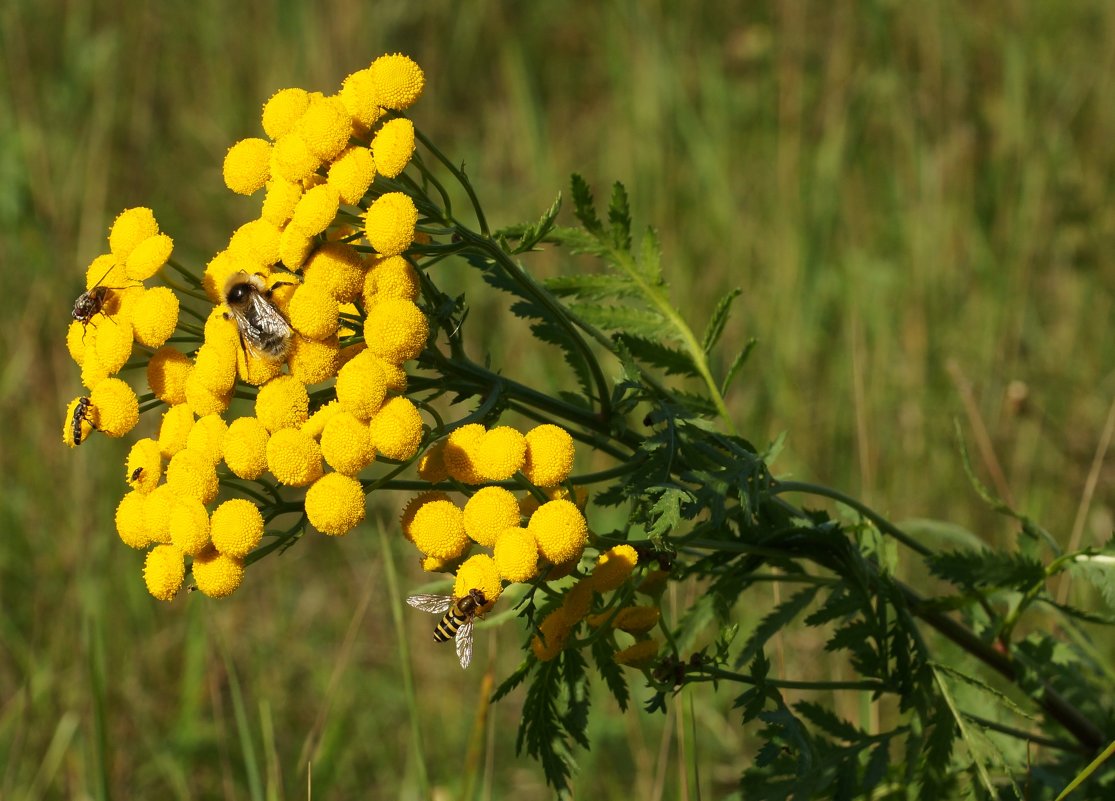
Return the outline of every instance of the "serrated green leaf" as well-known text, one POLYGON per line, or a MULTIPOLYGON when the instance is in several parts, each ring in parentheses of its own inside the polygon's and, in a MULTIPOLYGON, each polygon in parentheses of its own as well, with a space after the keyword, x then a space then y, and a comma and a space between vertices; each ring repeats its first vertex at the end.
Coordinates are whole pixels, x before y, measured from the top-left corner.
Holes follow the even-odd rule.
POLYGON ((661 270, 661 249, 657 235, 651 228, 647 228, 644 232, 640 245, 639 257, 634 265, 634 269, 643 281, 653 287, 658 287, 664 285, 664 280, 661 270))
POLYGON ((649 338, 657 338, 662 335, 665 324, 664 318, 655 311, 630 305, 622 306, 569 302, 568 306, 575 314, 586 322, 603 330, 618 330, 625 333, 639 335, 649 338))
POLYGON ((709 354, 723 333, 729 314, 732 302, 743 292, 740 288, 736 288, 721 297, 707 325, 702 338, 702 350, 709 354))
POLYGON ((560 210, 562 203, 562 197, 560 192, 552 205, 540 218, 537 222, 524 227, 521 231, 519 241, 511 253, 518 254, 531 250, 550 233, 553 228, 555 220, 560 210))
POLYGON ((1006 588, 1027 588, 1046 579, 1045 569, 1041 562, 1016 552, 1003 552, 981 548, 935 553, 927 556, 926 560, 933 574, 963 587, 1006 588))
POLYGON ((720 392, 722 396, 726 395, 731 384, 740 370, 746 362, 758 341, 758 340, 752 337, 738 353, 725 374, 720 386, 720 392))
POLYGON ((603 638, 593 639, 592 648, 592 653, 597 669, 604 680, 605 684, 616 701, 621 711, 626 712, 630 696, 623 670, 613 659, 613 645, 603 638))
POLYGON ((616 300, 637 295, 639 290, 626 275, 618 273, 582 273, 550 277, 544 281, 544 286, 557 297, 568 297, 584 301, 616 300))
POLYGON ((699 373, 690 355, 683 351, 644 337, 620 333, 615 336, 621 339, 633 357, 642 362, 661 369, 668 375, 685 375, 691 377, 699 377, 699 373))
POLYGON ((857 742, 867 738, 868 734, 829 709, 811 701, 800 701, 792 705, 795 711, 821 729, 836 738, 849 742, 857 742))
POLYGON ((523 682, 536 662, 529 659, 523 662, 512 674, 507 677, 493 693, 490 699, 490 703, 494 704, 506 696, 513 690, 523 682))
POLYGON ((624 185, 618 181, 613 184, 613 188, 608 210, 608 216, 611 227, 611 237, 614 247, 621 251, 628 252, 631 248, 631 236, 630 232, 631 222, 628 196, 624 185))
POLYGON ((585 229, 599 237, 603 234, 603 227, 596 213, 593 196, 590 187, 579 174, 574 173, 571 177, 572 196, 574 203, 574 211, 575 215, 585 229))
POLYGON ((778 605, 761 620, 749 637, 736 660, 737 667, 759 656, 765 643, 804 611, 813 601, 819 589, 817 586, 807 586, 778 605))

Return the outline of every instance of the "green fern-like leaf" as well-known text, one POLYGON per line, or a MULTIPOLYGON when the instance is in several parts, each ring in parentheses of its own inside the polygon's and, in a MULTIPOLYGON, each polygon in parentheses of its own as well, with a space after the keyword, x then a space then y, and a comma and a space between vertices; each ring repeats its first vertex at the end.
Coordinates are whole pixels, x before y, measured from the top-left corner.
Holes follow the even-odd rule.
POLYGON ((689 354, 683 351, 654 340, 627 334, 616 334, 617 338, 621 339, 633 357, 641 362, 660 369, 668 375, 677 374, 697 378, 699 374, 695 365, 689 354))
POLYGON ((603 232, 603 227, 596 213, 593 196, 590 187, 579 174, 573 174, 571 178, 572 194, 574 205, 574 213, 578 220, 585 229, 597 236, 601 236, 603 232))
POLYGON ((818 591, 817 586, 807 586, 784 601, 764 617, 749 637, 737 659, 737 665, 743 665, 757 656, 766 642, 802 613, 813 601, 818 591))
POLYGON ((607 639, 600 638, 593 641, 591 650, 596 667, 613 697, 616 701, 621 711, 627 711, 630 696, 627 684, 622 669, 613 659, 614 647, 607 639))
POLYGON ((613 184, 613 189, 608 211, 608 216, 611 227, 611 238, 613 246, 620 251, 630 251, 631 245, 631 220, 628 196, 624 185, 618 181, 613 184))
POLYGON ((662 336, 667 321, 655 310, 633 306, 606 305, 572 302, 568 305, 579 318, 596 327, 605 330, 615 330, 650 338, 658 338, 662 336))
POLYGON ((708 323, 702 338, 702 349, 709 354, 722 335, 729 316, 731 305, 736 298, 741 294, 742 289, 736 288, 721 298, 708 323))

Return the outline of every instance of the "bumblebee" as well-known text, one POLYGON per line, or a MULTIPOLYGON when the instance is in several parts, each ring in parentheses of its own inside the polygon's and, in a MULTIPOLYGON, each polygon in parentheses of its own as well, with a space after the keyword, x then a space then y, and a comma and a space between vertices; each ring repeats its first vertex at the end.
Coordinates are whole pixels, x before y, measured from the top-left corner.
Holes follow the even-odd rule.
POLYGON ((444 615, 435 627, 434 638, 436 642, 445 642, 451 638, 455 640, 456 650, 462 668, 467 668, 471 661, 473 645, 473 625, 481 610, 487 602, 484 595, 480 590, 472 589, 465 596, 458 598, 447 595, 418 594, 407 598, 407 603, 414 608, 430 613, 444 615))
POLYGON ((288 284, 276 284, 269 288, 261 275, 238 272, 229 278, 224 289, 224 299, 228 310, 224 316, 236 322, 243 350, 273 361, 279 361, 285 358, 289 350, 294 332, 290 324, 270 299, 275 287, 288 284))

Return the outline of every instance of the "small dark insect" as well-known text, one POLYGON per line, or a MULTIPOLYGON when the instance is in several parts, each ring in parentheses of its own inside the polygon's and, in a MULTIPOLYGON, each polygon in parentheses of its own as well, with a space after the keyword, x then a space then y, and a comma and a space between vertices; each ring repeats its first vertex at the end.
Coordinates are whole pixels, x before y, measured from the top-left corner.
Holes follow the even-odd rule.
POLYGON ((85 330, 97 314, 101 312, 109 297, 110 290, 119 288, 105 286, 101 284, 116 266, 115 263, 93 286, 78 296, 74 303, 72 311, 72 318, 76 321, 81 322, 83 326, 83 339, 85 330))
POLYGON ((82 396, 78 400, 77 404, 74 409, 71 423, 72 427, 72 437, 75 446, 80 445, 83 440, 83 434, 82 421, 88 422, 95 430, 96 427, 89 418, 89 411, 91 408, 91 402, 90 398, 86 396, 82 396))
POLYGON ((130 475, 129 482, 131 483, 135 483, 143 473, 143 467, 136 467, 130 475))
POLYGON ((473 640, 472 634, 474 622, 486 602, 483 592, 473 588, 465 596, 458 598, 445 595, 414 595, 407 598, 407 603, 417 609, 434 614, 444 614, 435 629, 434 638, 436 642, 445 642, 451 638, 455 640, 457 654, 463 669, 467 668, 471 660, 473 640))
POLYGON ((238 328, 242 346, 245 350, 274 361, 283 360, 290 347, 294 329, 270 300, 275 287, 288 284, 277 284, 268 288, 260 275, 249 275, 243 271, 231 276, 225 286, 224 297, 229 311, 224 316, 234 320, 238 328))

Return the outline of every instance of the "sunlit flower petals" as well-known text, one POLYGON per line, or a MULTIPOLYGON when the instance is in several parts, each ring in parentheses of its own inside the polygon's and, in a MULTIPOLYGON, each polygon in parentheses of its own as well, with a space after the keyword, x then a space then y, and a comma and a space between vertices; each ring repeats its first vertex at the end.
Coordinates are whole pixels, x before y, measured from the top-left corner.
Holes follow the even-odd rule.
POLYGON ((386 387, 383 369, 366 350, 346 364, 338 373, 336 385, 336 396, 342 408, 362 420, 368 420, 381 408, 386 394, 386 387))
POLYGON ((280 429, 298 427, 308 418, 309 397, 305 385, 292 376, 286 375, 279 375, 260 388, 255 403, 256 418, 270 431, 274 432, 280 429))
MULTIPOLYGON (((136 207, 124 210, 115 219, 111 227, 108 239, 111 252, 117 262, 123 263, 137 246, 145 240, 159 233, 158 225, 151 209, 144 207, 136 207)), ((111 283, 105 282, 104 285, 111 287, 111 283)))
POLYGON ((280 261, 290 269, 296 269, 303 265, 314 249, 315 239, 298 228, 292 225, 287 225, 283 230, 280 237, 280 261))
POLYGON ((473 423, 458 428, 451 432, 447 438, 443 453, 444 464, 449 476, 455 480, 468 484, 478 484, 482 482, 476 471, 474 461, 475 448, 485 431, 481 424, 473 423))
POLYGON ((169 287, 154 287, 144 291, 135 305, 131 315, 131 319, 135 340, 148 348, 160 348, 173 333, 177 325, 180 305, 178 298, 169 287))
POLYGON ((262 138, 247 138, 237 142, 227 150, 223 163, 223 176, 226 186, 236 194, 250 195, 262 188, 270 178, 270 172, 272 145, 262 138))
POLYGON ((428 491, 412 497, 405 506, 400 516, 400 526, 403 534, 406 539, 413 541, 413 535, 411 528, 414 518, 420 508, 428 502, 439 501, 446 501, 451 503, 448 495, 440 491, 428 491))
POLYGON ((201 416, 223 413, 228 407, 231 401, 231 388, 226 393, 218 393, 208 386, 204 378, 204 374, 193 368, 187 377, 185 387, 186 403, 196 415, 201 416))
POLYGON ((345 534, 364 520, 366 500, 362 486, 358 480, 337 472, 331 472, 318 479, 307 491, 305 502, 306 514, 311 524, 321 532, 333 536, 337 536, 345 534))
POLYGON ((171 505, 168 527, 170 542, 186 554, 197 555, 204 551, 210 543, 210 516, 202 502, 196 498, 185 496, 176 498, 171 505))
POLYGON ((272 151, 271 174, 290 182, 301 182, 312 174, 321 165, 321 159, 313 153, 305 140, 294 130, 282 135, 276 140, 272 151))
POLYGON ((443 481, 449 476, 445 465, 444 454, 446 440, 442 439, 436 442, 427 449, 420 458, 417 465, 418 474, 421 479, 431 483, 443 481))
POLYGON ((588 538, 587 524, 583 515, 576 505, 569 501, 558 500, 545 503, 531 516, 527 527, 536 538, 540 554, 549 561, 555 564, 565 562, 579 555, 583 550, 588 538))
POLYGON ((146 522, 145 510, 147 495, 135 490, 124 495, 116 509, 115 516, 115 524, 118 535, 123 542, 130 547, 140 549, 150 544, 146 522))
POLYGON ((150 543, 170 543, 169 526, 170 513, 177 496, 168 484, 161 484, 146 496, 146 501, 144 507, 144 517, 147 537, 150 543))
POLYGON ((544 424, 536 427, 526 434, 527 451, 525 464, 522 469, 525 476, 537 486, 544 487, 554 486, 563 482, 568 478, 573 466, 574 448, 572 437, 563 429, 553 424, 544 424))
POLYGON ((238 498, 224 501, 213 511, 210 522, 210 536, 213 547, 225 555, 242 558, 252 551, 261 541, 264 529, 264 523, 261 513, 255 504, 247 499, 238 498))
POLYGON ((338 401, 334 400, 326 404, 310 415, 306 422, 302 424, 301 429, 315 439, 319 439, 323 433, 325 427, 332 418, 343 411, 338 401))
POLYGON ((638 555, 634 547, 624 544, 610 548, 599 556, 589 579, 595 591, 602 593, 617 589, 632 573, 638 561, 638 555))
POLYGON ((265 195, 260 214, 261 218, 280 228, 284 226, 291 220, 295 208, 303 193, 302 184, 277 176, 267 182, 265 195))
MULTIPOLYGON (((282 362, 262 356, 258 356, 238 346, 236 351, 237 377, 245 383, 254 386, 261 386, 280 374, 282 370, 282 362)), ((291 347, 292 353, 297 345, 296 340, 291 347)), ((299 375, 299 380, 303 380, 299 375)))
POLYGON ((474 464, 477 474, 486 481, 502 481, 510 478, 524 466, 526 442, 522 434, 509 426, 499 426, 486 432, 476 445, 474 464))
POLYGON ((223 457, 227 466, 237 477, 248 480, 256 480, 267 468, 267 444, 270 435, 266 428, 255 417, 239 417, 232 421, 223 440, 223 457))
POLYGON ((304 384, 311 385, 323 382, 333 377, 338 372, 339 349, 339 341, 336 334, 327 338, 319 340, 297 337, 293 340, 288 359, 291 375, 304 384))
POLYGON ((196 498, 206 505, 216 498, 219 486, 214 462, 206 456, 185 448, 171 457, 166 472, 166 483, 176 496, 196 498))
POLYGON ((367 147, 350 146, 343 151, 331 165, 328 171, 328 184, 337 190, 341 202, 351 205, 358 204, 370 186, 376 174, 376 166, 371 152, 367 147))
POLYGON ((416 358, 422 351, 429 335, 429 323, 422 311, 413 301, 399 298, 385 299, 368 311, 364 329, 365 340, 370 351, 386 362, 397 364, 416 358))
POLYGON ((382 107, 395 110, 402 110, 408 108, 421 96, 425 81, 424 73, 417 63, 407 56, 402 54, 382 55, 373 62, 369 69, 376 92, 376 102, 382 107))
POLYGON ((150 438, 143 438, 136 441, 130 449, 125 466, 125 480, 133 490, 146 494, 151 492, 159 483, 162 473, 162 455, 157 442, 150 438))
POLYGON ((365 308, 369 309, 385 298, 401 298, 413 301, 420 293, 420 278, 413 266, 403 256, 396 256, 377 258, 372 261, 366 276, 362 294, 365 308))
POLYGON ((338 190, 330 184, 321 184, 306 191, 299 200, 295 208, 290 224, 307 236, 314 236, 324 231, 333 221, 338 211, 340 199, 338 190))
POLYGON ((207 263, 202 280, 202 284, 207 296, 214 304, 223 303, 222 293, 230 277, 234 274, 244 269, 246 266, 225 249, 218 253, 207 263))
POLYGON ((307 284, 316 284, 322 286, 340 303, 349 303, 360 297, 363 285, 366 268, 360 254, 349 245, 335 242, 327 242, 317 249, 308 260, 304 269, 304 279, 307 284))
POLYGON ((396 178, 409 163, 415 149, 415 135, 413 122, 405 118, 397 118, 385 122, 376 133, 371 148, 376 170, 381 174, 389 178, 396 178))
POLYGON ((173 251, 173 240, 165 234, 160 233, 146 239, 137 245, 127 257, 125 267, 127 277, 135 281, 145 280, 155 275, 169 259, 173 251))
POLYGON ((421 416, 413 402, 404 397, 395 397, 386 401, 370 420, 371 438, 377 451, 386 458, 402 461, 407 460, 414 456, 420 446, 423 434, 423 425, 421 416))
POLYGON ((417 209, 409 195, 399 192, 390 192, 382 195, 373 202, 364 216, 365 226, 365 235, 369 243, 380 255, 389 256, 402 254, 413 243, 418 216, 417 209))
POLYGON ((253 266, 252 272, 262 268, 269 268, 280 260, 280 249, 281 231, 277 224, 261 217, 247 222, 240 226, 230 238, 227 251, 235 259, 253 266))
POLYGON ((185 576, 184 556, 182 551, 173 545, 157 545, 146 555, 143 572, 144 579, 148 592, 155 598, 162 601, 170 601, 177 595, 185 576))
POLYGON ((333 415, 325 425, 320 438, 322 453, 327 464, 335 470, 346 475, 356 475, 375 459, 375 450, 368 425, 348 412, 342 411, 333 415))
POLYGON ((520 518, 517 500, 510 491, 500 487, 484 487, 479 490, 469 499, 464 508, 463 519, 466 532, 471 539, 485 547, 492 547, 503 532, 510 528, 519 526, 520 518))
POLYGON ((451 501, 447 500, 433 499, 421 504, 415 511, 406 529, 409 533, 416 547, 425 554, 443 559, 453 559, 461 555, 468 548, 470 541, 464 529, 462 510, 451 501))
POLYGON ((535 538, 525 529, 515 526, 506 529, 496 538, 493 557, 501 578, 512 583, 529 581, 538 574, 538 552, 535 538))
POLYGON ((329 291, 320 283, 307 283, 297 287, 291 298, 288 310, 290 324, 301 334, 311 339, 324 339, 336 333, 338 329, 339 319, 339 304, 329 291))
POLYGON ((369 67, 351 74, 344 79, 339 96, 354 121, 360 125, 369 128, 375 124, 383 114, 383 109, 379 104, 374 75, 369 67))
POLYGON ((461 597, 468 595, 471 590, 480 590, 483 594, 486 602, 481 611, 488 611, 498 599, 502 591, 502 582, 495 562, 492 557, 485 554, 477 554, 464 561, 458 569, 454 585, 454 597, 461 597))
POLYGON ((94 347, 97 358, 109 374, 115 374, 126 364, 132 353, 134 340, 132 326, 129 320, 121 318, 100 323, 94 343, 94 347))
POLYGON ((310 151, 322 162, 329 162, 341 153, 348 143, 351 129, 351 116, 341 99, 337 97, 324 97, 320 98, 311 96, 310 105, 296 124, 295 129, 306 143, 310 151))
POLYGON ((235 557, 219 553, 216 549, 210 548, 194 557, 192 564, 192 574, 198 590, 208 597, 215 598, 226 597, 234 592, 242 582, 244 574, 243 560, 235 557))
POLYGON ((321 449, 317 441, 298 428, 283 428, 274 432, 269 439, 266 446, 267 467, 280 483, 290 486, 306 486, 317 480, 323 473, 321 449))
POLYGON ((95 386, 89 396, 91 401, 96 426, 102 432, 111 437, 120 438, 132 430, 139 421, 138 399, 133 389, 124 381, 114 378, 106 378, 95 386))
POLYGON ((300 88, 288 88, 277 91, 264 105, 262 111, 262 126, 269 139, 276 140, 291 130, 308 108, 310 103, 309 93, 300 88))
POLYGON ((168 459, 181 450, 186 447, 188 436, 194 424, 194 415, 186 403, 172 405, 163 415, 157 439, 163 458, 168 459))

